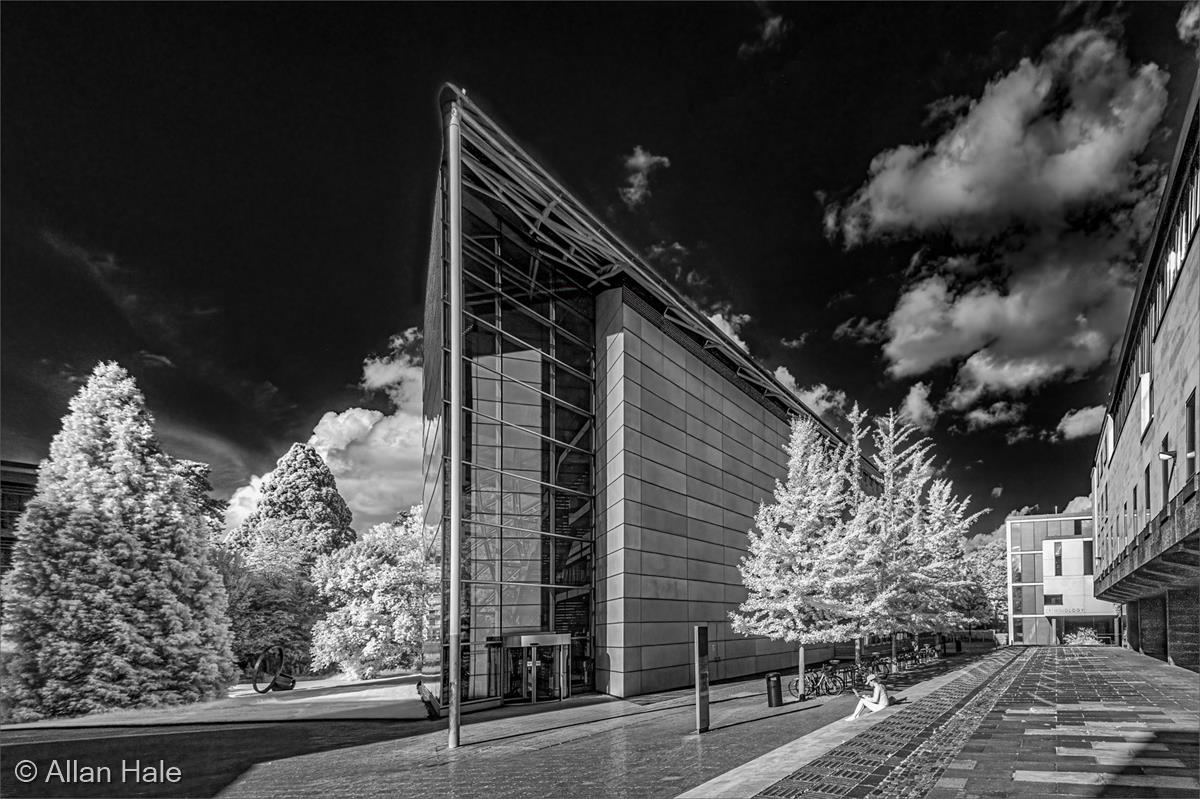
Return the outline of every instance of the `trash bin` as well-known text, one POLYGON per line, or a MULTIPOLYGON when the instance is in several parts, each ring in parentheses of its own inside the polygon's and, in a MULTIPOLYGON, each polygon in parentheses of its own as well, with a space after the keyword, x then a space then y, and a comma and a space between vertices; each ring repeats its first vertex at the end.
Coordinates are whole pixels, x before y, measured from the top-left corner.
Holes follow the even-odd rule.
POLYGON ((766 680, 768 707, 777 707, 783 705, 781 682, 781 675, 777 672, 767 673, 766 680))

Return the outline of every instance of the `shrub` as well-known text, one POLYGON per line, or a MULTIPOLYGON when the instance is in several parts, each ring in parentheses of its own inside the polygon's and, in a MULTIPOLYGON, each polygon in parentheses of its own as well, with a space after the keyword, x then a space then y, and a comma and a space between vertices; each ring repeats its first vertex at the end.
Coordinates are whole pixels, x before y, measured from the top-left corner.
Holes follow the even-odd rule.
POLYGON ((1082 628, 1068 633, 1064 637, 1064 645, 1073 646, 1097 646, 1102 644, 1093 628, 1082 628))

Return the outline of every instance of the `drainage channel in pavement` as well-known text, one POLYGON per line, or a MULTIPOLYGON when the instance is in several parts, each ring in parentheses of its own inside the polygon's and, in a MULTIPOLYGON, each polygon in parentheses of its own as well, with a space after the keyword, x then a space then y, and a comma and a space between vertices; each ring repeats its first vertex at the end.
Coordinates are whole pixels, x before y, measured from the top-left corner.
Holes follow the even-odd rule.
POLYGON ((1028 653, 1005 648, 964 669, 962 676, 939 691, 920 700, 911 707, 874 726, 762 791, 756 796, 776 799, 852 797, 920 797, 933 785, 947 765, 1022 668, 1007 668, 1028 653))

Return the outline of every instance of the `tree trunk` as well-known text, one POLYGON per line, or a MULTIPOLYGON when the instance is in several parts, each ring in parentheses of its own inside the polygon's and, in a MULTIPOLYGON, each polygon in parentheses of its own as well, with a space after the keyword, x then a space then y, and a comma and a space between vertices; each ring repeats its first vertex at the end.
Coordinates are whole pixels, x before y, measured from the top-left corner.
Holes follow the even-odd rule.
POLYGON ((856 667, 861 667, 862 657, 862 636, 857 636, 854 640, 854 654, 856 667))
POLYGON ((893 674, 899 671, 897 644, 897 635, 894 630, 891 634, 891 670, 893 674))
POLYGON ((799 660, 798 666, 799 674, 799 687, 798 692, 800 701, 806 700, 805 691, 805 647, 802 643, 799 647, 799 652, 798 656, 799 660))

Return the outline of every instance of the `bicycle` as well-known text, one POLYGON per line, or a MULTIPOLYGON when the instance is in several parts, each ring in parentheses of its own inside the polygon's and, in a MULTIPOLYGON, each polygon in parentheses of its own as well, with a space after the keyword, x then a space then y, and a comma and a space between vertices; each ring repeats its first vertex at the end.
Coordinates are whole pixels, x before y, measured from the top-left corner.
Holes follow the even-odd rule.
POLYGON ((884 655, 875 655, 864 664, 864 667, 870 672, 881 678, 893 672, 891 657, 884 655))
MULTIPOLYGON (((804 677, 804 696, 833 695, 840 694, 846 690, 846 682, 835 672, 836 662, 831 662, 819 668, 806 670, 804 677)), ((789 683, 788 689, 792 696, 798 699, 800 698, 800 677, 794 677, 789 683)))
POLYGON ((286 652, 282 646, 269 646, 260 654, 255 663, 253 673, 253 688, 256 693, 264 694, 270 691, 284 691, 293 689, 296 681, 294 676, 290 672, 285 671, 286 661, 286 652))

